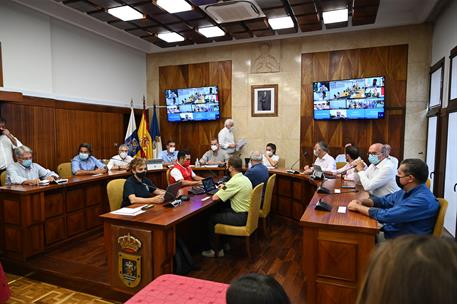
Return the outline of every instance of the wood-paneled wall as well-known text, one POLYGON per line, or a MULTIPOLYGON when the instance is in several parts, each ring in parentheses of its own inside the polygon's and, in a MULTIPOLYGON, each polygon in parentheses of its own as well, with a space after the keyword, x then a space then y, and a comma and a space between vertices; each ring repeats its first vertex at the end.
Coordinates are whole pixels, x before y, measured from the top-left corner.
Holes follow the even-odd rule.
POLYGON ((165 108, 160 109, 160 126, 161 138, 164 144, 169 140, 175 140, 177 144, 177 150, 188 149, 192 152, 192 159, 199 158, 209 149, 210 140, 217 137, 218 132, 223 128, 224 120, 231 117, 231 110, 232 105, 231 101, 232 61, 221 61, 214 62, 169 66, 164 66, 159 68, 159 73, 160 105, 165 105, 165 99, 164 90, 193 87, 199 87, 215 85, 218 86, 221 115, 220 119, 216 121, 188 122, 182 122, 172 123, 167 121, 167 113, 165 108))
POLYGON ((0 44, 0 87, 3 87, 3 71, 2 58, 2 54, 1 41, 0 44))
POLYGON ((1 93, 0 98, 0 113, 7 121, 7 127, 21 142, 34 150, 34 161, 49 169, 55 170, 58 164, 69 161, 76 154, 80 143, 85 142, 92 144, 94 156, 101 159, 106 158, 108 159, 117 153, 117 146, 123 142, 130 109, 69 102, 26 96, 19 94, 1 93))
POLYGON ((323 140, 329 143, 330 155, 336 155, 344 152, 344 144, 349 143, 356 145, 361 150, 362 156, 366 160, 369 146, 374 142, 389 143, 392 147, 392 154, 401 160, 403 156, 403 149, 405 122, 406 96, 406 90, 408 51, 408 45, 390 46, 302 54, 301 123, 301 150, 309 152, 305 159, 301 152, 301 165, 313 163, 312 148, 316 142, 323 140), (335 80, 367 77, 385 76, 385 118, 376 120, 328 121, 314 121, 313 116, 313 98, 312 83, 318 81, 335 80))

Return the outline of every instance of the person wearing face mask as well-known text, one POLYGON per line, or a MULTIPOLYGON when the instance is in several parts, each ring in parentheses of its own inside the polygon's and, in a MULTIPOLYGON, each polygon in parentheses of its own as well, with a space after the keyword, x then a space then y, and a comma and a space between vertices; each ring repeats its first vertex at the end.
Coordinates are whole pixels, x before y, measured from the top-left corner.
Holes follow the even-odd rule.
POLYGON ((17 162, 10 164, 7 168, 7 173, 6 184, 9 185, 17 184, 20 185, 38 185, 41 180, 46 180, 53 181, 60 177, 54 172, 44 168, 37 163, 33 163, 32 159, 32 155, 33 151, 29 147, 25 146, 20 146, 14 150, 17 162))
MULTIPOLYGON (((316 143, 313 149, 313 153, 316 158, 314 165, 317 165, 321 167, 322 171, 332 171, 336 170, 336 164, 335 159, 327 152, 329 151, 328 146, 324 141, 319 141, 321 142, 316 143)), ((304 174, 312 174, 314 169, 307 165, 304 168, 304 174)))
POLYGON ((118 155, 113 156, 108 163, 107 167, 109 171, 114 170, 126 170, 129 168, 129 164, 133 159, 128 153, 129 149, 127 145, 122 143, 119 147, 118 151, 118 155))
POLYGON ((234 136, 233 131, 234 125, 234 121, 231 119, 227 119, 224 124, 224 128, 219 131, 218 136, 218 140, 221 148, 230 156, 236 151, 236 145, 234 136))
POLYGON ((280 156, 276 155, 276 145, 273 143, 268 143, 266 146, 266 150, 262 160, 263 163, 266 167, 275 168, 278 166, 279 161, 279 157, 280 156))
POLYGON ((146 176, 147 171, 146 160, 142 158, 135 158, 129 163, 129 168, 132 174, 130 177, 128 177, 124 185, 122 207, 128 206, 132 204, 159 204, 164 202, 164 196, 167 191, 160 189, 151 182, 146 176))
POLYGON ((355 174, 355 181, 359 183, 363 186, 364 190, 375 196, 383 196, 400 190, 395 181, 396 168, 394 166, 393 162, 387 158, 387 151, 385 145, 378 143, 369 146, 368 157, 370 164, 366 170, 366 165, 363 160, 356 161, 355 174))
POLYGON ((439 203, 434 196, 426 186, 425 183, 428 177, 428 168, 424 161, 417 159, 406 159, 402 161, 395 177, 396 183, 401 189, 393 193, 381 197, 373 196, 369 199, 355 200, 351 201, 348 206, 349 210, 356 211, 371 217, 384 225, 382 230, 386 239, 393 238, 407 234, 432 234, 439 209, 439 203))
POLYGON ((206 250, 201 253, 204 257, 215 257, 218 251, 218 257, 222 257, 224 254, 223 250, 216 247, 214 226, 219 223, 236 226, 242 226, 246 225, 250 203, 250 195, 253 188, 249 179, 241 173, 242 169, 242 160, 236 156, 232 156, 228 161, 227 168, 230 173, 231 178, 224 186, 220 185, 218 192, 212 196, 212 201, 218 201, 220 200, 225 203, 219 205, 219 209, 217 213, 211 215, 208 224, 208 230, 209 236, 206 250))
POLYGON ((74 157, 71 162, 72 169, 72 173, 77 176, 84 175, 89 175, 102 174, 107 172, 106 166, 98 159, 91 155, 92 151, 91 145, 87 143, 82 143, 79 147, 79 154, 74 157))
POLYGON ((5 171, 9 164, 14 163, 13 154, 13 149, 20 147, 22 144, 16 137, 12 135, 10 131, 6 127, 6 120, 2 117, 0 117, 0 172, 5 171))
POLYGON ((181 181, 183 186, 191 186, 202 185, 202 181, 204 178, 196 175, 193 171, 190 166, 191 157, 190 152, 186 151, 179 151, 177 158, 178 158, 176 163, 173 167, 170 172, 170 184, 177 183, 175 182, 181 181))
MULTIPOLYGON (((251 167, 246 171, 244 175, 251 181, 253 188, 254 188, 261 183, 262 183, 266 184, 268 180, 269 176, 268 168, 263 164, 262 160, 263 156, 260 151, 253 151, 250 155, 250 161, 251 167)), ((262 189, 265 190, 266 186, 262 189)))
POLYGON ((164 166, 169 166, 175 164, 177 160, 178 152, 177 150, 176 152, 176 144, 173 140, 169 140, 166 145, 166 150, 162 150, 158 157, 158 158, 163 160, 164 162, 164 166))
POLYGON ((331 172, 331 174, 335 175, 336 176, 341 174, 343 176, 344 180, 348 180, 351 181, 355 180, 355 168, 357 163, 362 160, 360 157, 358 148, 352 145, 350 145, 345 147, 345 157, 346 165, 339 169, 331 172))
POLYGON ((200 163, 204 165, 205 164, 217 164, 217 165, 226 163, 229 157, 227 153, 221 149, 217 139, 212 139, 210 143, 210 150, 206 152, 205 153, 200 160, 200 163))

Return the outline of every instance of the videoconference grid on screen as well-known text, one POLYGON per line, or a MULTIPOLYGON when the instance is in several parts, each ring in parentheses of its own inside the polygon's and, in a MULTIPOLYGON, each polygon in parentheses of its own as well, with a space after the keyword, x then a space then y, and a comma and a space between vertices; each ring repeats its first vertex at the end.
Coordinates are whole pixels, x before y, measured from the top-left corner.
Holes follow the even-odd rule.
POLYGON ((344 80, 313 82, 314 115, 314 119, 319 120, 352 119, 378 119, 384 117, 384 77, 372 77, 368 78, 364 78, 344 80))
POLYGON ((220 109, 218 93, 218 86, 208 86, 210 87, 190 88, 176 89, 165 90, 165 98, 166 100, 168 121, 172 122, 189 121, 215 120, 219 119, 220 113, 220 109))

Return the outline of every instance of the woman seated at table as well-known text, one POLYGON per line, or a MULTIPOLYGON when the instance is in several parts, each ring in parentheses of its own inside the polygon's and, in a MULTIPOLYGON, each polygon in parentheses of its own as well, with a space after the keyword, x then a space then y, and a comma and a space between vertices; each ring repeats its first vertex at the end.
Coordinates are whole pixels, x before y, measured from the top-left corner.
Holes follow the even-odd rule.
POLYGON ((130 177, 128 177, 124 185, 122 207, 128 206, 132 204, 149 204, 153 203, 158 204, 163 203, 164 199, 165 190, 160 189, 155 186, 146 176, 147 171, 146 160, 142 158, 134 158, 131 162, 129 167, 132 174, 130 177))
POLYGON ((358 148, 352 145, 345 147, 345 153, 346 161, 347 161, 346 165, 339 169, 331 172, 331 174, 336 175, 334 176, 341 174, 345 180, 349 180, 353 181, 355 178, 356 171, 355 173, 356 161, 357 161, 361 160, 358 148))
POLYGON ((279 161, 279 157, 280 156, 276 155, 276 145, 272 143, 268 143, 266 146, 266 151, 264 155, 263 156, 263 165, 265 165, 267 167, 271 167, 276 168, 278 165, 279 161))

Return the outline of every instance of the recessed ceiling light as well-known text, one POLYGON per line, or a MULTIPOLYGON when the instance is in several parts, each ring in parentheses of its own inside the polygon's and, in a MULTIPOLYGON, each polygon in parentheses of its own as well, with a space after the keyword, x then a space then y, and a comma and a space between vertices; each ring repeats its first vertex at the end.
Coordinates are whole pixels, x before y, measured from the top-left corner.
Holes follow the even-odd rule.
POLYGON ((209 26, 211 27, 206 27, 198 28, 198 32, 208 38, 224 36, 225 34, 225 32, 223 30, 216 26, 209 26))
POLYGON ((184 37, 174 32, 170 32, 166 33, 160 33, 156 36, 160 39, 170 43, 173 42, 175 42, 184 41, 184 37))
POLYGON ((323 16, 324 24, 327 24, 340 22, 344 22, 348 21, 348 9, 342 9, 340 10, 329 11, 327 12, 323 12, 323 16))
POLYGON ((282 29, 295 27, 292 19, 290 16, 285 16, 287 17, 268 18, 268 22, 273 30, 277 30, 282 29))
POLYGON ((140 19, 144 18, 143 14, 134 9, 129 6, 123 6, 119 7, 108 9, 108 13, 124 21, 128 21, 133 20, 140 19))
POLYGON ((192 7, 187 1, 183 0, 172 0, 174 1, 168 0, 157 0, 157 5, 164 9, 165 10, 170 13, 176 13, 193 10, 192 9, 192 7))

